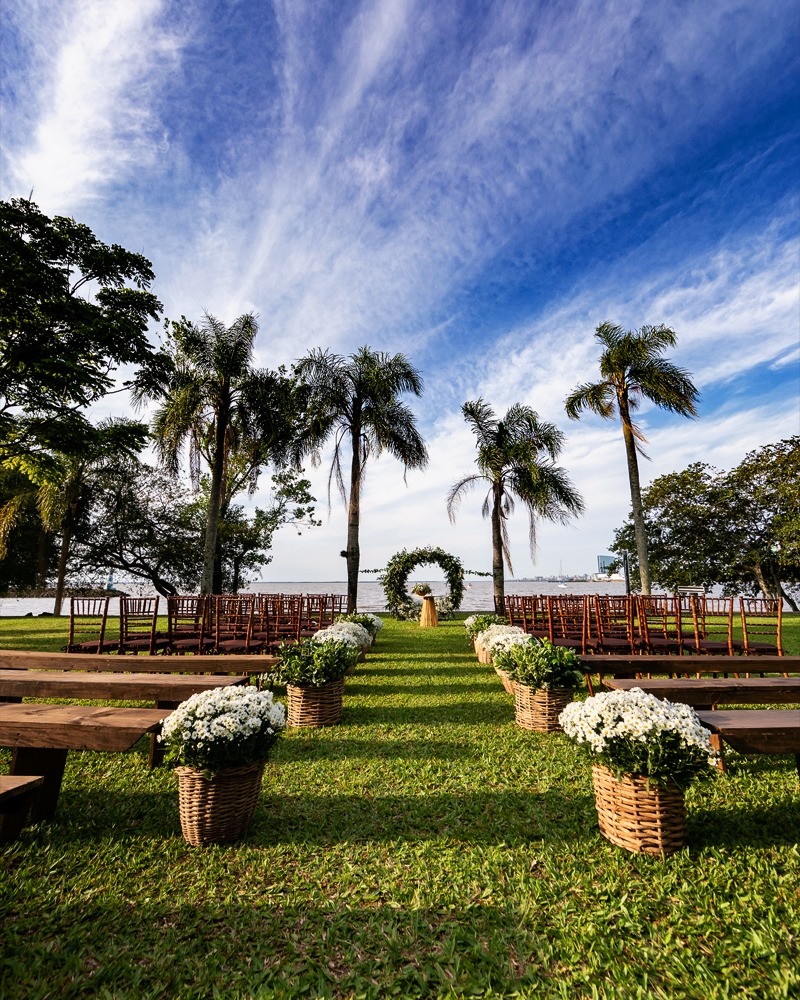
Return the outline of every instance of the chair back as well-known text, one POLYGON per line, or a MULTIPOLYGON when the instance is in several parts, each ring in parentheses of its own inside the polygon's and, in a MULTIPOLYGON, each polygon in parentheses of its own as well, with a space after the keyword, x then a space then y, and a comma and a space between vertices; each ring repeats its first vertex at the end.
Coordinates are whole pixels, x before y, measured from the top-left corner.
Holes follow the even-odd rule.
POLYGON ((159 604, 159 597, 140 597, 120 596, 120 630, 119 653, 136 653, 143 652, 153 656, 158 648, 164 648, 167 643, 166 637, 158 637, 156 629, 159 604))
POLYGON ((598 652, 614 655, 635 655, 636 651, 634 628, 634 600, 630 595, 622 596, 594 595, 595 618, 598 641, 598 652))
POLYGON ((732 656, 741 651, 742 643, 734 643, 733 634, 733 599, 690 595, 688 599, 693 628, 693 635, 691 639, 687 637, 684 642, 684 648, 689 652, 700 655, 725 655, 732 656))
POLYGON ((782 640, 782 600, 749 598, 740 598, 740 612, 742 628, 744 656, 760 655, 784 655, 782 640))
POLYGON ((564 595, 549 597, 547 602, 549 611, 550 631, 550 639, 556 645, 566 646, 575 650, 580 653, 585 652, 586 644, 587 618, 587 598, 583 596, 564 595))
POLYGON ((645 652, 662 655, 683 655, 683 637, 680 598, 664 595, 639 595, 636 602, 639 637, 645 652))
POLYGON ((110 596, 104 597, 88 598, 74 597, 70 598, 70 624, 66 652, 99 653, 105 652, 114 647, 117 643, 105 641, 110 596))
POLYGON ((167 615, 168 623, 167 634, 169 651, 175 653, 200 653, 210 644, 209 627, 209 598, 205 595, 170 595, 167 599, 167 615))
POLYGON ((211 598, 214 648, 219 652, 252 652, 253 641, 252 637, 256 604, 256 594, 244 595, 217 595, 211 598))

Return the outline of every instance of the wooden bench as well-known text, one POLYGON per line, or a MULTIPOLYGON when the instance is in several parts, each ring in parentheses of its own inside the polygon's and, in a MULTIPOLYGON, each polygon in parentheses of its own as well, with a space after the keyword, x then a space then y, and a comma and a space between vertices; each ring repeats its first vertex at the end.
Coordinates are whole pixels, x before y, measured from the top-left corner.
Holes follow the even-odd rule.
MULTIPOLYGON (((169 713, 161 709, 120 708, 103 706, 59 705, 36 703, 0 704, 0 746, 12 747, 11 776, 42 775, 43 783, 32 804, 31 817, 32 822, 52 818, 55 814, 66 762, 69 750, 91 750, 109 752, 126 752, 143 736, 160 731, 161 720, 169 713)), ((6 817, 2 817, 1 838, 5 829, 6 817)))
POLYGON ((689 654, 680 656, 660 655, 580 655, 581 666, 585 674, 589 693, 594 694, 591 675, 598 674, 601 682, 604 676, 632 679, 642 675, 670 675, 713 674, 717 675, 770 674, 800 674, 800 656, 726 656, 689 654))
POLYGON ((18 838, 27 818, 37 789, 41 787, 45 778, 40 775, 27 776, 7 775, 0 775, 0 843, 7 843, 18 838))
POLYGON ((605 677, 603 681, 604 686, 613 690, 629 690, 636 687, 659 698, 690 705, 696 708, 710 709, 719 704, 733 705, 742 704, 800 704, 800 677, 702 678, 650 678, 634 679, 605 677))
POLYGON ((278 657, 262 655, 160 655, 82 654, 1 649, 0 654, 0 669, 66 670, 145 673, 150 672, 161 673, 222 674, 253 675, 267 672, 279 662, 278 657))
MULTIPOLYGON (((712 745, 722 754, 723 741, 740 753, 769 754, 791 753, 795 755, 799 776, 800 772, 800 710, 782 709, 777 710, 733 709, 714 711, 698 711, 697 715, 703 725, 711 731, 712 745)), ((724 771, 724 759, 720 756, 721 768, 724 771)))

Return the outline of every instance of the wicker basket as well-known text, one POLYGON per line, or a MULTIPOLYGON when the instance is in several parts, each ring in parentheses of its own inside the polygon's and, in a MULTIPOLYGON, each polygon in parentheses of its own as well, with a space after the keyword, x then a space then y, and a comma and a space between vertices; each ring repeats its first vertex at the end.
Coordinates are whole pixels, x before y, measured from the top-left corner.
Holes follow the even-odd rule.
POLYGON ((287 725, 294 727, 317 727, 333 725, 339 722, 342 712, 343 702, 344 678, 319 687, 311 686, 298 686, 287 684, 287 725))
POLYGON ((190 767, 176 767, 179 785, 179 808, 182 833, 186 841, 192 846, 235 841, 243 835, 251 821, 260 792, 264 761, 242 767, 228 768, 207 778, 201 769, 190 767))
POLYGON ((515 682, 514 686, 516 723, 522 728, 542 732, 558 732, 562 730, 557 718, 568 703, 572 701, 574 692, 570 689, 537 689, 515 682))
POLYGON ((507 672, 495 666, 495 671, 501 680, 504 688, 507 693, 513 696, 515 695, 515 683, 507 672))
POLYGON ((475 648, 478 660, 479 663, 489 665, 493 664, 491 653, 482 646, 476 646, 475 648))
POLYGON ((661 856, 674 854, 685 846, 687 838, 686 812, 683 792, 676 788, 668 790, 650 784, 645 776, 626 776, 619 780, 612 771, 601 765, 593 765, 593 781, 600 832, 607 840, 632 852, 661 856))

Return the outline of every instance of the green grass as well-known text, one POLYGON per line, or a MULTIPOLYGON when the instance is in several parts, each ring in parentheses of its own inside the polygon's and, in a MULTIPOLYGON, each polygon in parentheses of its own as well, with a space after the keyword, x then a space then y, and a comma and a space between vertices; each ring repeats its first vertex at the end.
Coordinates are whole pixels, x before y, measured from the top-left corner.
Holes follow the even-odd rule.
MULTIPOLYGON (((730 771, 688 792, 690 845, 670 860, 634 856, 605 842, 596 829, 589 765, 564 736, 523 732, 513 723, 513 706, 492 669, 476 664, 459 621, 428 630, 389 620, 374 650, 347 683, 343 723, 331 729, 292 731, 278 744, 265 775, 261 801, 247 838, 235 845, 193 850, 180 837, 175 776, 165 769, 147 770, 145 741, 129 754, 70 753, 57 819, 25 830, 20 842, 0 848, 0 996, 15 998, 481 997, 766 998, 800 996, 800 794, 792 758, 729 756, 730 771)), ((0 619, 0 647, 60 649, 67 623, 50 619, 0 619)), ((800 618, 787 619, 787 651, 800 654, 800 618)), ((8 771, 9 752, 0 750, 0 771, 8 771)))

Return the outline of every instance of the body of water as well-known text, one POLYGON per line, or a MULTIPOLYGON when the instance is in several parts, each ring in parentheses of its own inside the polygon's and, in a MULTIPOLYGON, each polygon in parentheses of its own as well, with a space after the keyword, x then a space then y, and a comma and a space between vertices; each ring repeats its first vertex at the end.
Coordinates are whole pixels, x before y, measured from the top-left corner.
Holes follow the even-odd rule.
MULTIPOLYGON (((550 595, 602 593, 612 595, 622 595, 625 591, 623 582, 570 582, 562 585, 554 582, 505 580, 505 593, 512 595, 541 594, 550 595)), ((346 594, 346 581, 282 582, 258 582, 250 583, 245 589, 252 592, 300 594, 305 593, 325 593, 346 594)), ((0 598, 0 617, 35 615, 53 612, 54 603, 52 598, 9 598, 0 598)), ((493 592, 490 578, 466 583, 461 611, 493 611, 493 592)), ((359 611, 382 612, 386 610, 383 587, 374 580, 359 581, 359 611)), ((126 584, 120 581, 117 586, 126 593, 148 597, 155 592, 137 583, 126 584)), ((444 596, 447 591, 445 582, 428 579, 424 581, 430 585, 435 596, 444 596)), ((118 613, 118 602, 112 599, 110 609, 112 616, 118 613)), ((66 600, 62 610, 68 615, 69 604, 66 600)), ((166 614, 166 600, 162 599, 163 610, 166 614)), ((415 582, 424 582, 415 576, 415 582)))

